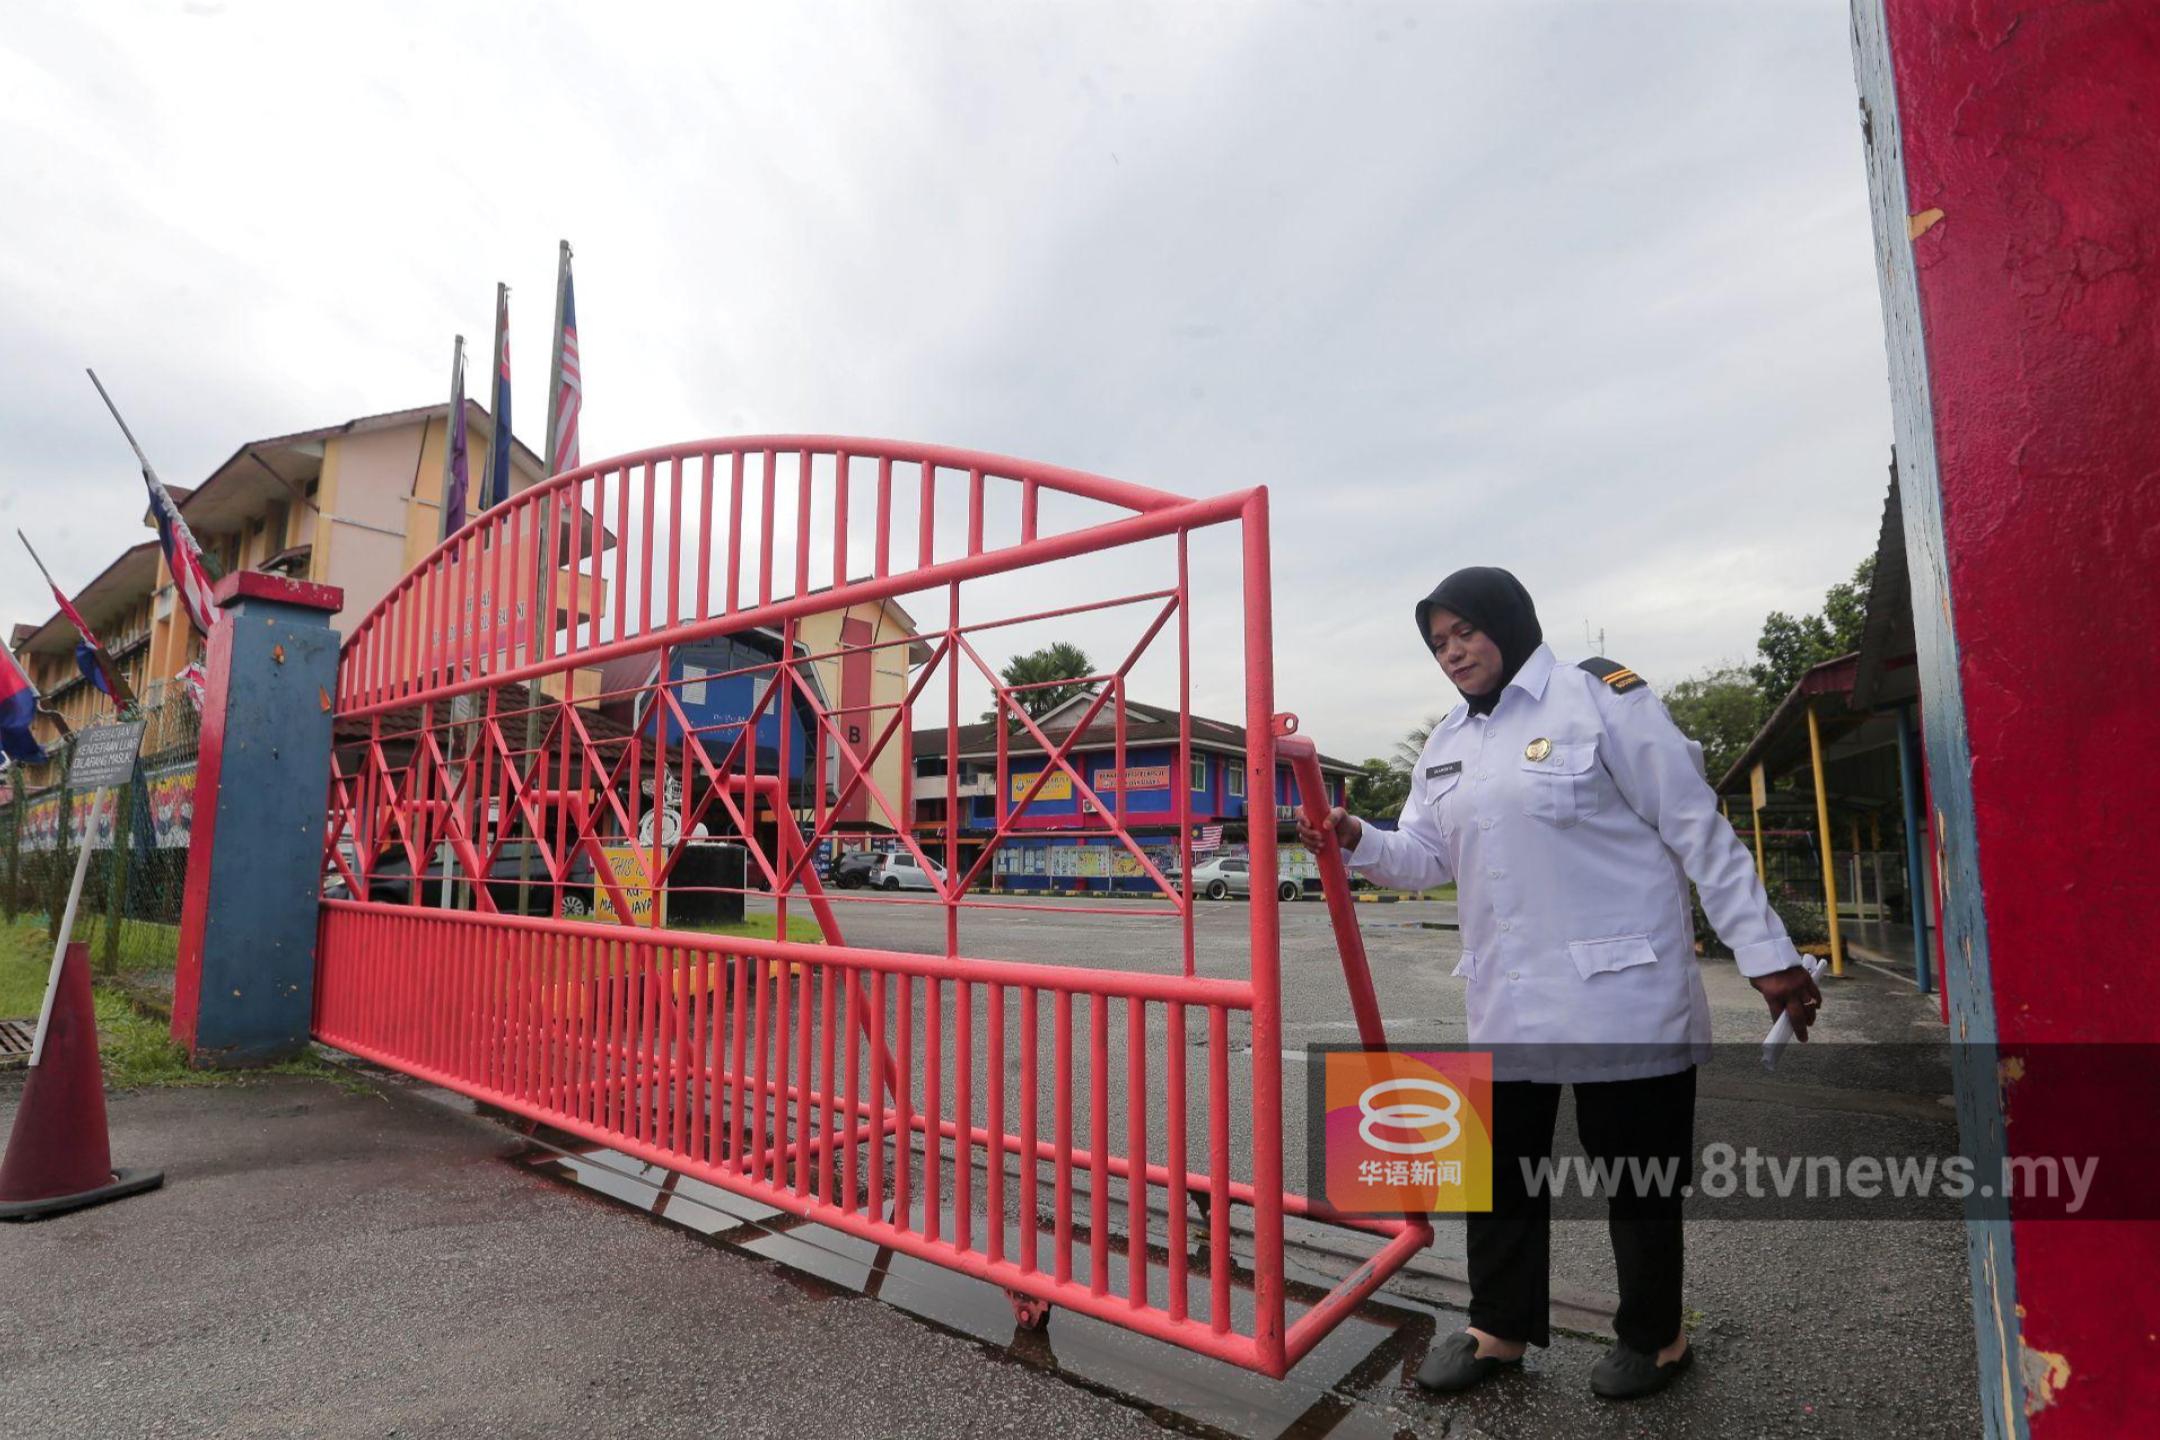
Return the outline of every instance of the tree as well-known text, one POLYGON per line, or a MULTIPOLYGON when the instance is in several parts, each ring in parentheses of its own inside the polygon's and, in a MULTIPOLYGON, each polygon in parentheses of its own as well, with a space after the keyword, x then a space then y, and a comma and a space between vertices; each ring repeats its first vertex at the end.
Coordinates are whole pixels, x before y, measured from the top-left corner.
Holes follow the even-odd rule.
POLYGON ((1858 649, 1865 627, 1868 595, 1872 584, 1874 558, 1870 555, 1856 567, 1851 581, 1835 584, 1826 593, 1822 612, 1796 617, 1777 610, 1766 617, 1757 644, 1759 660, 1749 667, 1767 710, 1781 701, 1810 667, 1858 649))
POLYGON ((1444 717, 1434 716, 1427 718, 1423 724, 1412 728, 1395 746, 1395 758, 1390 764, 1407 779, 1413 772, 1433 731, 1444 717))
POLYGON ((1661 695, 1666 708, 1681 731, 1702 745, 1707 776, 1714 785, 1744 752, 1764 717, 1763 697, 1748 669, 1735 665, 1722 665, 1674 684, 1661 695))
MULTIPOLYGON (((1088 688, 1080 679, 1094 673, 1093 663, 1084 651, 1069 643, 1060 641, 1012 658, 999 673, 1009 686, 1040 686, 1022 691, 1016 698, 1018 704, 1032 718, 1038 719, 1075 696, 1086 692, 1088 688)), ((997 719, 996 712, 988 712, 981 717, 986 721, 997 719)))
POLYGON ((1345 808, 1355 815, 1378 819, 1392 819, 1399 815, 1408 797, 1411 780, 1408 772, 1391 761, 1376 757, 1364 760, 1359 774, 1351 779, 1346 789, 1345 808))

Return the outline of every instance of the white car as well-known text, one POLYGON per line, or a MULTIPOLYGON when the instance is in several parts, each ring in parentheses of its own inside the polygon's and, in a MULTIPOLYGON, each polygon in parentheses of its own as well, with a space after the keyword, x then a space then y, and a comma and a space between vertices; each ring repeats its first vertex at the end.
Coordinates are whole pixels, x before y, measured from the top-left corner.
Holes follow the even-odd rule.
MULTIPOLYGON (((1234 896, 1249 896, 1252 882, 1250 860, 1243 857, 1228 857, 1211 860, 1195 865, 1192 877, 1192 890, 1213 900, 1224 900, 1234 896)), ((1277 893, 1280 901, 1291 902, 1300 898, 1302 887, 1298 879, 1286 875, 1277 877, 1277 893)))
POLYGON ((878 856, 875 863, 865 874, 863 882, 867 888, 895 891, 907 889, 942 891, 946 874, 937 862, 925 859, 920 865, 912 854, 905 852, 886 852, 878 856))

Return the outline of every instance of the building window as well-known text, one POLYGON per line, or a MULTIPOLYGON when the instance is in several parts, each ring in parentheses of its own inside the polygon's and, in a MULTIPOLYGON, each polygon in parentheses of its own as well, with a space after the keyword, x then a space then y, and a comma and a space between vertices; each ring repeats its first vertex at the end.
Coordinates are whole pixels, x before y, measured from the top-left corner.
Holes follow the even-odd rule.
POLYGON ((1245 779, 1242 764, 1233 765, 1225 764, 1227 794, 1233 797, 1242 797, 1245 793, 1245 779))
POLYGON ((1190 762, 1190 788, 1195 791, 1205 791, 1207 787, 1207 761, 1205 755, 1194 755, 1190 762))

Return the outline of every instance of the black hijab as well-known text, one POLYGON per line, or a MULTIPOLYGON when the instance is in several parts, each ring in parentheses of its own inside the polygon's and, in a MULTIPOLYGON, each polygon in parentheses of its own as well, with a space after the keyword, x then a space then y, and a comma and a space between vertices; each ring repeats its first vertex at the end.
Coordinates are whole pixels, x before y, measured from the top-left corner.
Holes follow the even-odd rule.
POLYGON ((1429 617, 1432 609, 1445 609, 1466 620, 1493 639, 1502 656, 1502 673, 1490 693, 1464 696, 1472 713, 1490 713, 1500 694, 1542 642, 1542 632, 1531 597, 1521 583, 1506 569, 1478 566, 1458 570, 1442 581, 1415 609, 1420 641, 1429 645, 1429 617))

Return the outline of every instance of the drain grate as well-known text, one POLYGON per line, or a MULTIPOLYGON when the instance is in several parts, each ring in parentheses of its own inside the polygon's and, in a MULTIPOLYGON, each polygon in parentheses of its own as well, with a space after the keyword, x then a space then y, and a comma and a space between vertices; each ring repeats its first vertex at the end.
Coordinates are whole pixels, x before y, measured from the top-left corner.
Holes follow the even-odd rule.
POLYGON ((33 1046, 36 1021, 23 1019, 19 1020, 0 1020, 0 1065, 27 1058, 33 1046))

